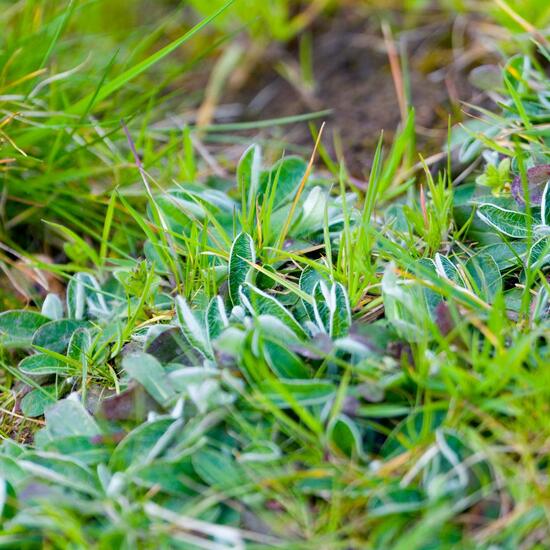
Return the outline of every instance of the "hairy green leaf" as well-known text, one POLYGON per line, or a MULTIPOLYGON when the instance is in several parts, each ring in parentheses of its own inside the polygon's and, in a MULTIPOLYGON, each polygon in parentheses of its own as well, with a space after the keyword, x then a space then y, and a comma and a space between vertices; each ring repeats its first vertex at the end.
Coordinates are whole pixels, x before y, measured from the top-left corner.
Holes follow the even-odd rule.
POLYGON ((253 269, 250 263, 255 263, 256 261, 254 244, 252 238, 246 233, 240 233, 233 242, 230 253, 228 278, 229 292, 233 305, 239 305, 240 301, 239 288, 249 279, 253 269))
POLYGON ((277 318, 287 326, 297 335, 302 337, 305 336, 305 331, 294 317, 283 304, 274 297, 264 292, 250 284, 246 283, 242 288, 241 293, 241 300, 245 305, 252 315, 258 316, 265 315, 270 315, 277 318))
POLYGON ((202 321, 199 321, 185 300, 182 296, 177 296, 175 300, 177 317, 179 325, 184 335, 192 346, 209 359, 213 359, 213 354, 208 335, 207 330, 202 321))
POLYGON ((274 210, 285 203, 293 200, 300 183, 306 172, 307 164, 301 157, 290 156, 280 160, 274 164, 270 170, 262 173, 260 179, 260 192, 265 195, 271 188, 270 193, 274 193, 273 206, 274 210))
POLYGON ((527 236, 527 215, 522 213, 502 208, 495 205, 485 203, 478 206, 477 211, 477 215, 486 223, 503 234, 513 238, 523 238, 527 236))
POLYGON ((159 404, 164 405, 168 403, 175 395, 174 389, 169 382, 165 371, 159 362, 151 355, 141 352, 135 352, 123 357, 122 365, 128 376, 141 384, 145 389, 159 404))
POLYGON ((31 375, 43 375, 54 374, 65 375, 67 376, 72 374, 76 371, 69 363, 55 357, 43 353, 39 353, 25 358, 20 362, 18 367, 21 372, 31 375))
POLYGON ((229 326, 229 322, 223 301, 220 296, 215 296, 209 303, 206 313, 206 326, 208 338, 210 344, 220 335, 223 330, 229 326))
POLYGON ((73 334, 76 330, 87 326, 87 322, 74 319, 63 319, 56 321, 51 321, 42 325, 36 332, 32 340, 32 345, 47 349, 59 353, 65 353, 73 334))
POLYGON ((52 320, 44 315, 36 312, 24 310, 12 310, 0 314, 0 345, 6 348, 21 348, 30 347, 34 335, 39 328, 52 320))
POLYGON ((343 285, 339 283, 334 283, 330 292, 330 309, 329 330, 332 338, 340 338, 348 334, 351 324, 351 313, 348 296, 346 290, 343 285))
POLYGON ((32 390, 23 397, 20 404, 22 413, 26 416, 33 418, 43 415, 46 408, 55 403, 58 397, 59 391, 57 385, 52 385, 48 386, 44 386, 40 389, 36 388, 32 390))
POLYGON ((44 316, 48 317, 52 320, 60 320, 63 316, 63 305, 61 300, 58 295, 53 293, 49 293, 46 297, 43 303, 41 312, 44 316))
POLYGON ((335 387, 329 380, 286 380, 275 383, 267 380, 259 384, 259 388, 261 392, 277 406, 284 409, 293 407, 292 402, 288 399, 290 398, 303 406, 321 404, 326 403, 335 394, 335 387))

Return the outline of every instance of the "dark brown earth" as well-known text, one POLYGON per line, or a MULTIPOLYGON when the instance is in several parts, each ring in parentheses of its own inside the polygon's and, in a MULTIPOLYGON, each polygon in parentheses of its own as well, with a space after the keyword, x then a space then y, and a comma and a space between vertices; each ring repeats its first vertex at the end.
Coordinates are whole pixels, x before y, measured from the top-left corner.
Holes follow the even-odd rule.
MULTIPOLYGON (((382 130, 388 144, 402 118, 386 49, 388 43, 382 35, 380 22, 373 17, 358 20, 355 13, 343 11, 338 18, 317 22, 311 30, 315 87, 311 89, 294 79, 292 83, 276 70, 282 64, 299 75, 298 42, 270 47, 242 87, 230 94, 229 101, 242 105, 240 120, 253 120, 281 117, 330 108, 333 114, 327 119, 327 130, 341 138, 341 149, 349 169, 356 177, 364 177, 382 130)), ((463 102, 478 104, 484 100, 469 83, 468 76, 472 68, 492 58, 476 41, 476 22, 444 18, 435 12, 414 23, 414 29, 392 37, 407 60, 412 104, 415 108, 419 149, 427 155, 445 143, 449 115, 454 124, 463 118, 463 102)), ((306 124, 294 125, 284 137, 291 143, 311 146, 312 138, 306 124)))

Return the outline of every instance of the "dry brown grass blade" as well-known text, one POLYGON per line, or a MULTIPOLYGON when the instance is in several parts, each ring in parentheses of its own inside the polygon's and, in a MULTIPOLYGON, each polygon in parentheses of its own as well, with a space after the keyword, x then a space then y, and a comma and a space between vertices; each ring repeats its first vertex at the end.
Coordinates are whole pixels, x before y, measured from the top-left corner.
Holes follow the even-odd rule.
POLYGON ((404 87, 402 71, 398 53, 395 44, 391 29, 387 22, 382 22, 382 29, 392 76, 401 115, 403 123, 405 123, 407 116, 407 103, 404 92, 404 87))

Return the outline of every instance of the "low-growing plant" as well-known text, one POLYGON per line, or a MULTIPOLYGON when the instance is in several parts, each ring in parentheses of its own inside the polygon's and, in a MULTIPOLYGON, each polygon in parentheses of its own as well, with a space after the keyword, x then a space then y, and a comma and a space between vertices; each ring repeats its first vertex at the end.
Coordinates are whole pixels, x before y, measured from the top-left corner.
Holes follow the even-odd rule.
POLYGON ((134 142, 134 126, 122 125, 132 177, 139 176, 142 202, 132 200, 122 185, 105 196, 105 215, 89 240, 79 226, 57 220, 48 223, 65 255, 53 266, 39 260, 29 266, 65 279, 60 291, 30 296, 28 307, 0 312, 0 546, 23 548, 395 548, 543 548, 550 539, 547 515, 548 385, 550 310, 550 188, 546 83, 539 58, 521 55, 505 64, 494 92, 500 112, 481 111, 480 119, 450 137, 464 171, 458 177, 451 155, 445 172, 413 172, 406 152, 414 135, 414 112, 409 114, 387 158, 379 145, 365 190, 326 156, 319 131, 310 161, 286 153, 273 163, 260 145, 250 144, 235 167, 235 177, 200 177, 191 132, 184 130, 181 174, 166 185, 141 157, 149 153, 145 133, 134 142), (316 164, 316 152, 327 161, 328 171, 316 164), (118 241, 128 224, 126 244, 118 241))

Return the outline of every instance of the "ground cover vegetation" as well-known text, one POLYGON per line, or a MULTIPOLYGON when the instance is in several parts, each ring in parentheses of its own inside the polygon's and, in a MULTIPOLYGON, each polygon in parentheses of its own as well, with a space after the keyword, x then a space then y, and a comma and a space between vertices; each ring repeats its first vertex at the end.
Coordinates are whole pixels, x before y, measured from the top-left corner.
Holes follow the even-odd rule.
POLYGON ((550 367, 550 52, 547 2, 388 2, 198 2, 158 2, 145 19, 139 1, 0 2, 0 268, 0 547, 15 548, 349 549, 546 548, 550 542, 548 474, 550 367), (378 18, 401 119, 389 146, 381 134, 361 177, 347 165, 339 137, 331 133, 330 112, 311 111, 278 119, 241 121, 223 101, 224 90, 246 88, 273 42, 296 44, 299 72, 280 64, 275 69, 303 91, 316 89, 312 60, 317 22, 335 19, 348 10, 378 18), (406 55, 398 50, 399 32, 428 18, 431 24, 457 13, 483 30, 491 62, 468 67, 479 102, 465 106, 461 125, 449 119, 440 141, 427 157, 417 154, 418 132, 406 55), (285 127, 308 127, 310 146, 285 141, 285 127))

